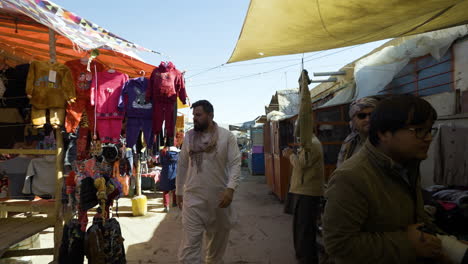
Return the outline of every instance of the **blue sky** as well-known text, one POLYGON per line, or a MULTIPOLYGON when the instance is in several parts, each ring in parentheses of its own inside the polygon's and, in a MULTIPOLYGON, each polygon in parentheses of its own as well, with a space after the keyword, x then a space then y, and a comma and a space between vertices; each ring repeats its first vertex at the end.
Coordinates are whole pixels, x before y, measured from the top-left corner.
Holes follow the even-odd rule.
MULTIPOLYGON (((296 87, 300 71, 302 54, 274 57, 225 65, 210 71, 205 70, 221 65, 228 60, 236 44, 249 4, 249 0, 205 0, 201 1, 185 0, 160 1, 156 0, 135 0, 131 1, 115 0, 54 0, 57 4, 93 22, 126 39, 153 50, 161 52, 163 56, 144 53, 139 54, 146 62, 158 66, 161 60, 171 60, 179 70, 186 70, 187 90, 191 102, 201 99, 206 99, 212 102, 215 108, 215 120, 220 123, 237 123, 251 120, 264 113, 264 106, 268 104, 276 90, 296 87), (290 65, 294 66, 276 70, 290 65), (251 77, 239 78, 252 75, 251 77)), ((347 48, 304 54, 306 59, 305 68, 311 72, 336 70, 381 45, 383 41, 356 46, 352 48, 347 48)))

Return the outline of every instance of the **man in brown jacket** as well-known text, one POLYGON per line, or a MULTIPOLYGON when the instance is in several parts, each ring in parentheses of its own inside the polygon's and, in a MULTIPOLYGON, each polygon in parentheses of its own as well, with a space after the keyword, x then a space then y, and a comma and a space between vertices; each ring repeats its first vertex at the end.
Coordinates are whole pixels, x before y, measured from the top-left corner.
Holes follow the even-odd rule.
POLYGON ((427 158, 427 151, 431 142, 434 130, 432 126, 437 117, 435 110, 427 101, 414 96, 395 96, 380 102, 371 117, 369 138, 360 151, 347 160, 333 173, 326 196, 328 198, 323 219, 325 249, 337 264, 348 263, 394 264, 399 263, 424 263, 428 260, 442 260, 440 240, 435 236, 421 231, 423 224, 425 229, 436 230, 424 212, 420 186, 419 162, 427 158))

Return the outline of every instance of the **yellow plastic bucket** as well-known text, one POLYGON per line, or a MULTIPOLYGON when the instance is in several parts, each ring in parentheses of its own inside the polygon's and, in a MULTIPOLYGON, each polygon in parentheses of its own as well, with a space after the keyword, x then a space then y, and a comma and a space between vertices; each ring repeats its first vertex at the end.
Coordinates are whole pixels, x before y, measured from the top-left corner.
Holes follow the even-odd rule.
POLYGON ((147 197, 144 195, 139 195, 141 196, 136 196, 132 198, 132 210, 133 216, 142 216, 146 215, 147 211, 147 197))

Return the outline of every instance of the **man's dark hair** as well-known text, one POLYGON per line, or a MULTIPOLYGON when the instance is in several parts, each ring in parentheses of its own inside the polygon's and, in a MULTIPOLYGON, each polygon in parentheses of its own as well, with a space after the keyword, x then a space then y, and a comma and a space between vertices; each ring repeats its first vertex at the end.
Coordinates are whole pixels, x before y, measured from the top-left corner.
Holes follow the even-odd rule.
POLYGON ((213 106, 209 101, 205 100, 200 100, 192 104, 191 109, 193 109, 197 107, 202 106, 202 107, 204 111, 205 112, 209 114, 214 112, 214 110, 213 106))
POLYGON ((381 101, 373 112, 370 119, 369 140, 374 146, 378 145, 380 140, 378 136, 378 132, 383 133, 389 131, 393 133, 400 129, 404 128, 411 125, 419 125, 423 124, 429 120, 435 121, 437 118, 437 114, 434 108, 424 99, 411 95, 397 95, 381 101))

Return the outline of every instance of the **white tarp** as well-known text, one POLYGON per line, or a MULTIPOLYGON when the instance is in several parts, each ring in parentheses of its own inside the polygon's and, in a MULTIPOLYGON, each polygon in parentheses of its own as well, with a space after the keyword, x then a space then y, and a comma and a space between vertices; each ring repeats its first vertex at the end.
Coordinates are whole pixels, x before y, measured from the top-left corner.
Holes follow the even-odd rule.
POLYGON ((299 95, 299 89, 295 88, 296 89, 291 89, 281 90, 277 91, 277 96, 279 108, 279 111, 285 114, 286 115, 295 115, 298 113, 299 109, 299 104, 300 100, 299 95))
POLYGON ((445 54, 455 40, 468 34, 468 25, 464 25, 451 28, 425 33, 410 37, 402 43, 396 46, 390 46, 360 60, 355 64, 354 74, 356 85, 356 90, 355 99, 378 94, 385 86, 389 84, 398 73, 408 64, 411 59, 430 54, 438 60, 445 54))

